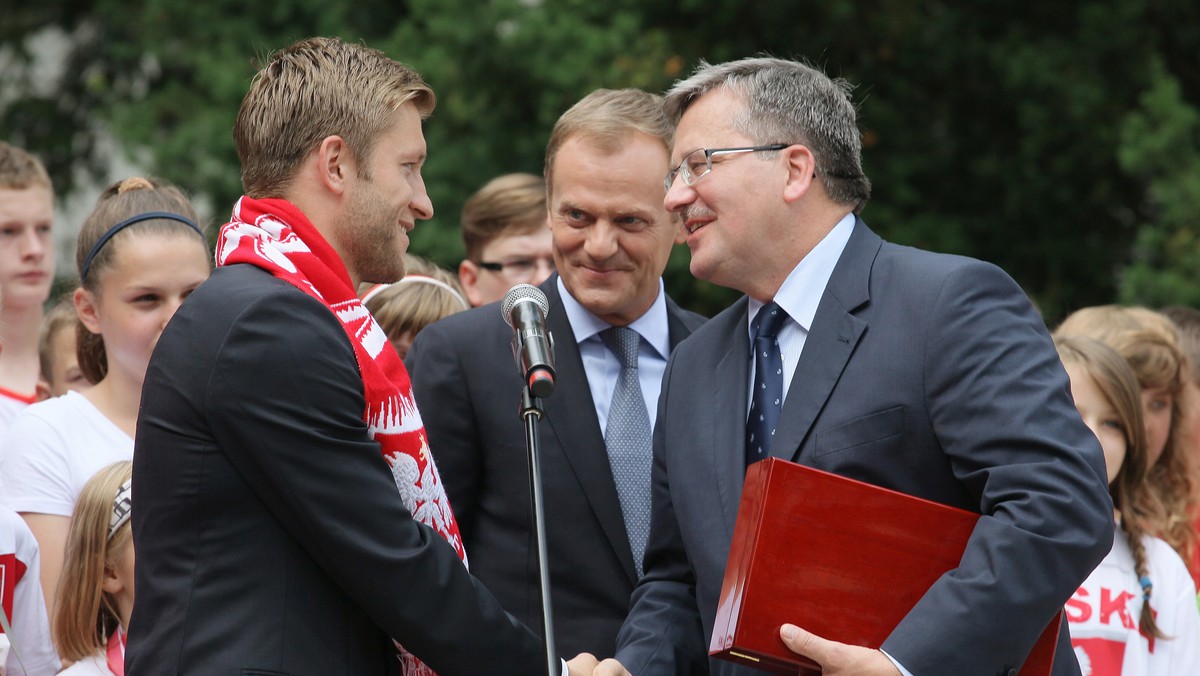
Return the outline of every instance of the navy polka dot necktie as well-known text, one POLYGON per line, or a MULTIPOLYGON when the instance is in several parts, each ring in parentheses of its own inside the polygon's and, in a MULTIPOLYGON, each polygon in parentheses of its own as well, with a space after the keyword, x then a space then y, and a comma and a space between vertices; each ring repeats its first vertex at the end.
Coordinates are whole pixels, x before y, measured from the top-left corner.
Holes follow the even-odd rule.
POLYGON ((770 302, 760 309, 753 323, 754 333, 753 350, 755 373, 750 409, 746 425, 746 465, 767 457, 782 407, 783 389, 782 359, 777 337, 779 331, 789 316, 776 302, 770 302))
POLYGON ((639 333, 627 327, 610 327, 599 334, 604 343, 617 357, 621 365, 606 423, 605 441, 637 573, 640 579, 643 572, 642 561, 649 533, 650 519, 650 480, 652 460, 651 426, 641 387, 638 371, 639 333))

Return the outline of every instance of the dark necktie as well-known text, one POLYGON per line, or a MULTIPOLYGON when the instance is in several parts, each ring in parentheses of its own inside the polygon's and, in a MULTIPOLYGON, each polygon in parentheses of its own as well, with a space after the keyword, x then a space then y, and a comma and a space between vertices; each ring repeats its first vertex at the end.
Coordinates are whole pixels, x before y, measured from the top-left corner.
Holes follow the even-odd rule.
POLYGON ((783 387, 782 360, 777 338, 778 333, 789 315, 774 302, 770 302, 760 309, 753 323, 754 335, 753 348, 755 375, 749 413, 746 426, 746 465, 767 457, 781 410, 783 397, 783 387))
POLYGON ((638 576, 642 575, 642 560, 649 533, 650 513, 651 427, 641 388, 638 372, 638 356, 640 337, 635 330, 625 327, 611 327, 600 334, 604 343, 617 357, 621 365, 606 423, 605 438, 609 459, 638 576))

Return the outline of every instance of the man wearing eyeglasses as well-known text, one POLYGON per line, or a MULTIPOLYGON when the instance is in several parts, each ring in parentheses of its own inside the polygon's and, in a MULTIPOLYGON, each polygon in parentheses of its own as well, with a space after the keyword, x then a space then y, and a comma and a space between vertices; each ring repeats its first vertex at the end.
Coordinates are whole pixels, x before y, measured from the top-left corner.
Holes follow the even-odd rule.
POLYGON ((459 265, 459 278, 470 304, 475 307, 501 300, 512 286, 523 283, 540 284, 552 274, 555 268, 550 233, 546 227, 545 182, 541 176, 525 173, 511 173, 492 179, 466 201, 461 218, 462 236, 467 257, 459 265))
MULTIPOLYGON (((577 647, 579 652, 610 655, 632 591, 640 575, 650 516, 651 433, 661 377, 670 351, 704 320, 679 308, 664 294, 661 276, 673 245, 683 239, 678 220, 664 209, 662 176, 667 170, 671 133, 658 97, 638 90, 599 90, 582 99, 559 119, 550 136, 545 161, 550 232, 557 272, 540 286, 550 300, 547 326, 554 337, 558 386, 545 401, 540 438, 556 645, 577 647)), ((473 573, 495 593, 505 608, 533 626, 540 626, 541 615, 524 432, 518 412, 522 383, 509 348, 512 333, 495 304, 452 316, 421 331, 406 359, 426 430, 463 536, 473 573)))
MULTIPOLYGON (((1113 523, 1101 448, 1072 406, 1065 374, 1044 325, 1019 287, 995 266, 967 258, 929 253, 881 241, 858 215, 870 196, 849 85, 796 62, 761 58, 702 67, 666 95, 667 116, 677 125, 665 205, 684 219, 693 275, 747 294, 696 332, 673 354, 663 382, 655 441, 652 526, 642 579, 618 639, 617 661, 605 661, 597 673, 620 674, 622 664, 638 676, 689 674, 751 674, 763 672, 706 657, 747 465, 771 455, 982 514, 958 568, 936 581, 878 650, 836 643, 788 624, 780 629, 784 644, 822 664, 824 674, 1015 674, 1044 628, 1112 545, 1113 523)), ((1065 624, 1061 625, 1053 674, 1079 674, 1065 624)), ((780 576, 805 576, 801 565, 780 576)))

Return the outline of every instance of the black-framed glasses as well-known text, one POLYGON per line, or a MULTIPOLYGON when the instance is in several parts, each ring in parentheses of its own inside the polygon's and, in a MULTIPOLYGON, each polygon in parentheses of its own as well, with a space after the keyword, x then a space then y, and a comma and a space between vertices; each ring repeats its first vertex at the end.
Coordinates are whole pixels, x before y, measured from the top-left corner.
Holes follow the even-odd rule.
POLYGON ((768 145, 747 147, 706 149, 700 148, 693 151, 684 156, 680 164, 674 169, 668 172, 664 180, 665 189, 669 192, 677 176, 682 178, 686 186, 692 186, 712 170, 712 157, 718 155, 777 151, 787 148, 790 144, 777 143, 768 145))
POLYGON ((540 266, 544 266, 552 273, 556 268, 553 258, 515 258, 509 260, 497 262, 493 261, 477 261, 477 265, 484 269, 501 274, 507 278, 515 280, 532 279, 540 266))

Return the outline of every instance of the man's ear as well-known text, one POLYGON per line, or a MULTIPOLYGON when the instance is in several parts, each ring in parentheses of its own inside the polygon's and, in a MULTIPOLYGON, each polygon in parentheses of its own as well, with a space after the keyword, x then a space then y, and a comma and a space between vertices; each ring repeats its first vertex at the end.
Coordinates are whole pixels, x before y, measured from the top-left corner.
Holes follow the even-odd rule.
POLYGON ((317 177, 321 184, 334 193, 340 195, 344 193, 347 182, 351 177, 358 175, 353 154, 344 140, 341 136, 332 135, 323 139, 315 151, 317 165, 316 167, 317 177))
POLYGON ((472 307, 479 307, 480 301, 477 285, 479 273, 479 268, 473 261, 463 259, 460 263, 458 270, 458 275, 460 283, 464 290, 468 301, 472 307))
POLYGON ((82 324, 93 334, 99 334, 101 331, 98 318, 97 305, 93 294, 89 291, 79 286, 74 292, 73 299, 77 314, 82 324))
POLYGON ((816 161, 811 151, 807 146, 796 144, 780 151, 786 159, 788 174, 784 191, 784 200, 789 203, 799 200, 806 195, 815 183, 816 161))

